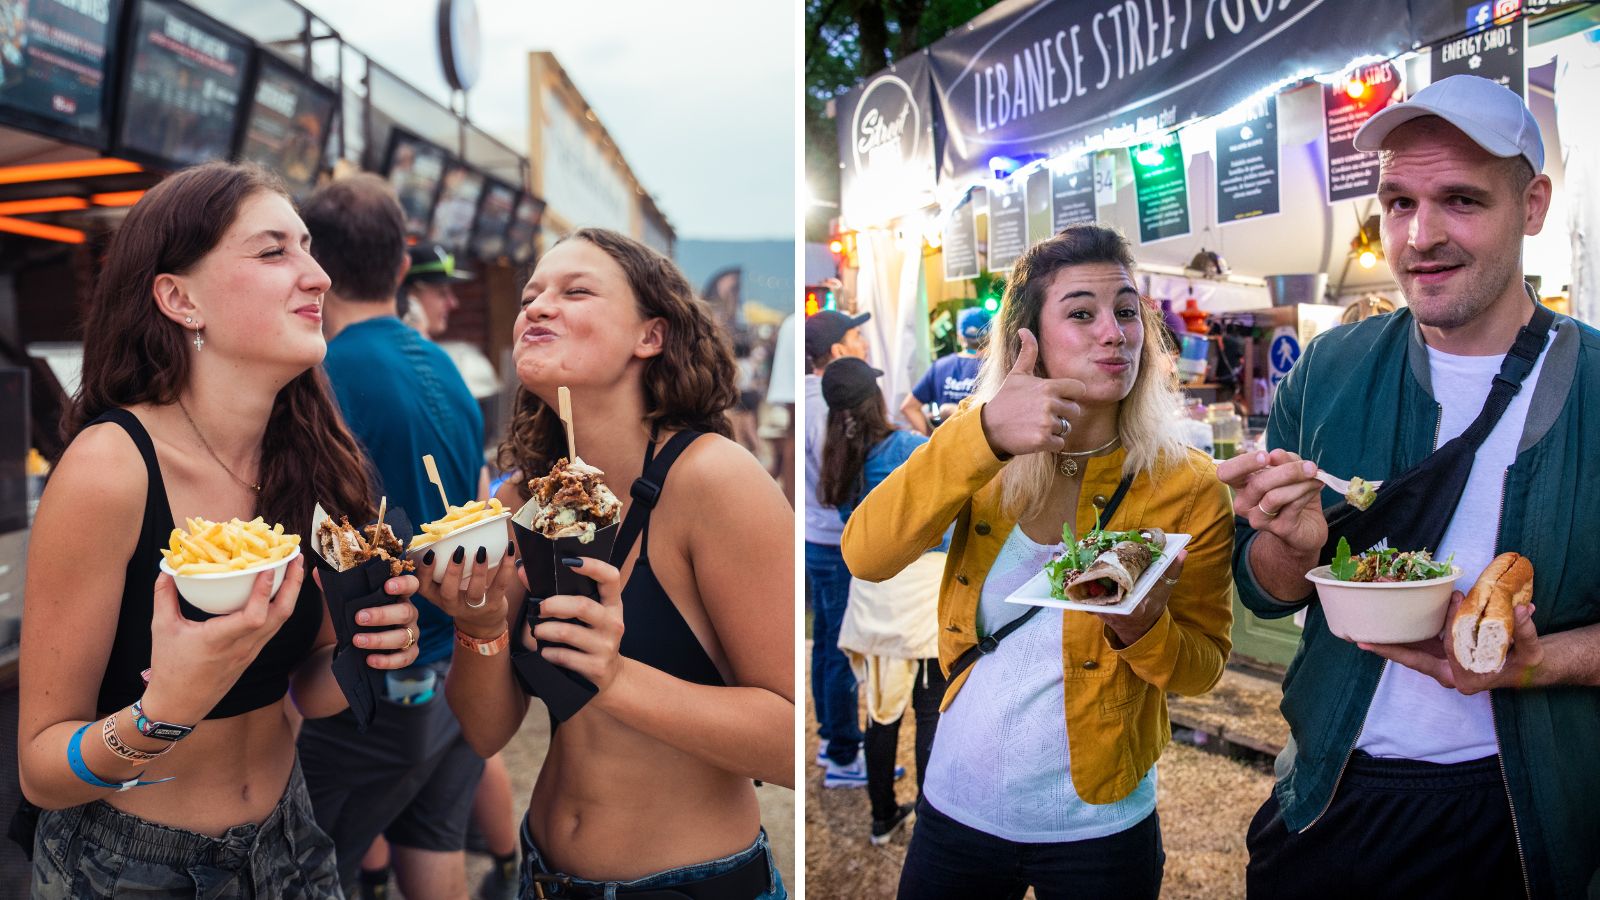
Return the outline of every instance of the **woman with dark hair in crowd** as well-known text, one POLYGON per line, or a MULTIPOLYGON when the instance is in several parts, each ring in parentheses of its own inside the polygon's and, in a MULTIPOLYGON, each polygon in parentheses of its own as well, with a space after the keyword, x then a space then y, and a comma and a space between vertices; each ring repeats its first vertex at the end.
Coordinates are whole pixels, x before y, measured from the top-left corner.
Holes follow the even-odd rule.
MULTIPOLYGON (((368 477, 357 445, 343 424, 319 365, 326 350, 319 312, 329 280, 308 253, 309 235, 279 181, 260 167, 214 163, 179 172, 152 188, 131 210, 111 242, 85 321, 82 384, 63 427, 69 444, 40 503, 30 543, 20 669, 19 773, 25 797, 41 808, 34 845, 34 898, 165 896, 320 898, 340 895, 330 842, 315 824, 297 763, 292 716, 330 716, 347 705, 330 669, 334 629, 302 560, 290 564, 275 594, 270 573, 258 576, 243 610, 212 617, 188 608, 158 564, 175 524, 193 516, 215 521, 261 517, 308 542, 316 502, 364 521, 374 513, 368 477)), ((408 574, 385 584, 395 603, 370 609, 365 624, 387 627, 358 639, 374 669, 402 669, 415 659, 416 579, 408 574)))
MULTIPOLYGON (((915 804, 900 804, 895 795, 896 761, 901 720, 908 706, 914 711, 916 780, 920 795, 946 682, 937 660, 937 600, 948 544, 941 541, 892 578, 879 583, 852 579, 838 644, 850 660, 858 682, 864 686, 868 719, 864 742, 867 788, 871 809, 870 842, 881 845, 914 818, 915 804)), ((918 433, 893 427, 887 417, 887 404, 876 379, 883 373, 855 357, 842 357, 826 366, 820 387, 829 410, 818 499, 837 510, 846 523, 857 505, 929 439, 918 433)))
POLYGON ((513 677, 506 645, 513 638, 596 685, 599 693, 555 730, 523 824, 523 896, 596 897, 669 890, 741 900, 787 897, 767 845, 752 779, 793 786, 793 512, 759 462, 730 439, 726 412, 738 400, 736 370, 727 341, 675 265, 656 251, 612 231, 584 228, 543 254, 523 292, 512 352, 521 387, 499 463, 516 473, 498 493, 513 508, 528 500, 527 479, 546 474, 568 450, 556 403, 560 386, 570 388, 577 450, 585 462, 602 470, 624 505, 623 525, 610 561, 563 561, 598 583, 600 600, 557 595, 540 602, 542 621, 530 634, 510 635, 524 597, 509 556, 495 573, 458 558, 424 595, 455 617, 459 640, 447 692, 469 741, 486 757, 503 747, 521 726, 530 702, 513 677))

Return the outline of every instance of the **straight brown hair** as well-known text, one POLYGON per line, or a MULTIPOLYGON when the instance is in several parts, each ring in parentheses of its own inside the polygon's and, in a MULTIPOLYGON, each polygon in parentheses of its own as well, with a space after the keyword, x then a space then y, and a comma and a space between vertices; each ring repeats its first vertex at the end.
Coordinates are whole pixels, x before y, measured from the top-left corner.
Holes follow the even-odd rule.
MULTIPOLYGON (((622 268, 643 317, 665 320, 663 352, 647 360, 642 372, 647 425, 663 431, 693 430, 732 437, 727 412, 738 400, 738 373, 728 338, 675 263, 646 245, 607 229, 585 228, 563 240, 584 240, 606 253, 622 268)), ((525 478, 544 474, 565 452, 565 434, 558 413, 526 388, 519 386, 507 435, 498 448, 497 463, 503 471, 523 473, 517 481, 519 496, 528 497, 525 478)))
MULTIPOLYGON (((153 283, 161 273, 185 274, 219 243, 246 200, 263 191, 289 196, 276 176, 256 165, 215 162, 186 169, 164 179, 141 198, 112 237, 98 281, 85 313, 82 384, 63 423, 63 439, 69 443, 87 424, 109 410, 144 403, 163 405, 174 403, 189 380, 192 350, 183 328, 158 312, 153 283)), ((339 413, 321 366, 313 366, 290 382, 277 395, 263 439, 258 514, 292 532, 307 535, 315 504, 365 522, 374 515, 369 477, 360 448, 339 413)))

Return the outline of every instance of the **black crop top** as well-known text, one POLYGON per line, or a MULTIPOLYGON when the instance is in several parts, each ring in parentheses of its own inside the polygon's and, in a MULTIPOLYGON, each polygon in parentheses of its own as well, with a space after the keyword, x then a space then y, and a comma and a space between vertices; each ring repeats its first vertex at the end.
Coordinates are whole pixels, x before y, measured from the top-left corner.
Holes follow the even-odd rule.
MULTIPOLYGON (((147 468, 148 486, 144 516, 134 553, 128 561, 116 633, 99 692, 98 715, 107 715, 130 704, 145 691, 141 673, 150 666, 154 583, 160 572, 161 549, 167 546, 174 521, 152 441, 139 420, 128 410, 112 409, 89 424, 109 422, 123 427, 138 448, 147 468)), ((293 613, 205 719, 220 719, 239 715, 275 703, 287 693, 289 673, 310 654, 323 620, 323 600, 311 577, 306 577, 293 613)), ((213 617, 180 598, 179 605, 186 618, 197 621, 213 617)))
POLYGON ((714 686, 726 686, 713 661, 653 573, 648 560, 649 519, 674 461, 702 433, 686 431, 674 435, 656 457, 654 436, 647 447, 643 472, 630 488, 633 501, 619 531, 612 553, 612 564, 622 566, 636 537, 641 539, 641 550, 622 592, 624 627, 619 653, 690 682, 714 686))

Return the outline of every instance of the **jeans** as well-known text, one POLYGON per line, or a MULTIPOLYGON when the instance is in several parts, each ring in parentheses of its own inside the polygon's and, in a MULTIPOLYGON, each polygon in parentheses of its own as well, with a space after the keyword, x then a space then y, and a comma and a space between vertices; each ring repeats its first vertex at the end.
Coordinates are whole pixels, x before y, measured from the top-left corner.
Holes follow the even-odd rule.
POLYGON ((218 838, 150 822, 98 801, 62 810, 42 811, 35 838, 31 895, 38 900, 88 900, 92 898, 153 897, 204 897, 219 900, 331 900, 342 896, 335 866, 333 843, 316 825, 298 763, 275 810, 260 824, 235 825, 218 838))
MULTIPOLYGON (((789 896, 772 856, 766 832, 763 828, 750 847, 731 855, 711 861, 674 868, 626 882, 596 882, 571 877, 562 884, 545 883, 542 887, 543 896, 550 898, 578 897, 611 900, 632 890, 667 887, 683 885, 732 871, 759 855, 765 857, 768 870, 768 883, 766 892, 751 896, 748 900, 786 900, 789 896)), ((541 895, 534 882, 534 875, 551 875, 533 841, 524 816, 520 830, 523 853, 520 895, 523 900, 533 900, 541 895)))
MULTIPOLYGON (((874 820, 890 820, 898 810, 894 774, 901 724, 904 720, 903 716, 892 723, 881 724, 869 720, 865 734, 865 758, 867 774, 867 790, 874 820)), ((947 683, 936 657, 920 661, 911 698, 911 709, 916 727, 915 742, 916 783, 920 802, 922 786, 940 714, 940 705, 947 683)))
POLYGON ((857 757, 863 737, 858 718, 857 683, 844 653, 838 647, 840 629, 848 601, 850 576, 839 547, 806 542, 805 547, 805 570, 810 583, 813 602, 813 645, 811 671, 813 702, 819 726, 819 736, 825 743, 825 752, 829 759, 841 765, 848 765, 857 757))
POLYGON ((1021 900, 1031 885, 1038 900, 1134 900, 1139 897, 1154 900, 1159 896, 1165 859, 1156 812, 1122 832, 1095 839, 1071 842, 1031 844, 1004 840, 969 827, 947 817, 923 799, 900 878, 898 898, 906 900, 1021 900))

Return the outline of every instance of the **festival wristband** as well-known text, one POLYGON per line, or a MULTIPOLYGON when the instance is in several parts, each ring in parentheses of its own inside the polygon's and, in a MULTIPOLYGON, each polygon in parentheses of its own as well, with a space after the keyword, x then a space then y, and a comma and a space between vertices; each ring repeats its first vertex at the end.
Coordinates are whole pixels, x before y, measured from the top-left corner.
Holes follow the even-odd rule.
POLYGON ((186 726, 165 722, 151 720, 145 713, 142 706, 142 697, 133 703, 130 709, 135 725, 140 734, 146 737, 171 742, 175 742, 189 735, 193 730, 193 726, 186 726))
POLYGON ((116 713, 103 720, 102 737, 107 748, 118 757, 133 765, 143 765, 154 760, 172 748, 170 744, 159 751, 143 751, 125 744, 117 733, 115 721, 116 713))
POLYGON ((91 723, 85 723, 69 738, 68 751, 68 763, 73 772, 81 781, 99 788, 113 788, 121 792, 135 787, 162 783, 174 779, 170 777, 144 782, 136 777, 126 782, 108 782, 97 777, 88 767, 82 755, 81 740, 91 723))
POLYGON ((479 639, 466 634, 458 628, 456 632, 456 641, 459 646, 484 656, 493 656, 504 650, 509 644, 509 630, 502 632, 498 637, 487 640, 479 639))

